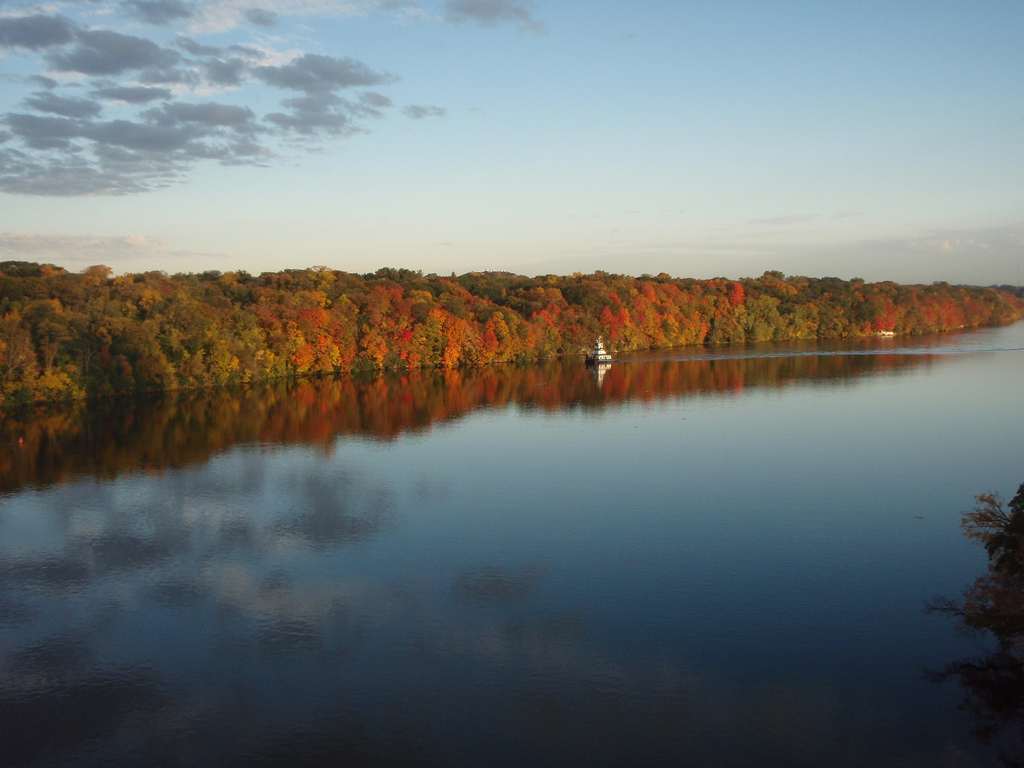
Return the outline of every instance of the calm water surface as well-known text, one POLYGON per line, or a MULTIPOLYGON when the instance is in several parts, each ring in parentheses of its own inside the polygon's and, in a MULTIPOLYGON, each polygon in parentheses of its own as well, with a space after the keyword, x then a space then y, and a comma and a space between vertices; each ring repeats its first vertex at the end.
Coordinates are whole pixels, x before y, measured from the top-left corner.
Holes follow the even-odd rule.
POLYGON ((4 765, 391 764, 478 765, 991 765, 999 747, 980 741, 970 698, 953 679, 938 683, 930 673, 991 648, 990 637, 962 633, 949 617, 924 610, 935 595, 958 596, 985 568, 984 551, 961 536, 959 518, 982 490, 1010 495, 1024 478, 1024 325, 962 335, 829 346, 797 345, 634 355, 597 376, 576 362, 209 392, 6 419, 0 429, 0 705, 4 765))

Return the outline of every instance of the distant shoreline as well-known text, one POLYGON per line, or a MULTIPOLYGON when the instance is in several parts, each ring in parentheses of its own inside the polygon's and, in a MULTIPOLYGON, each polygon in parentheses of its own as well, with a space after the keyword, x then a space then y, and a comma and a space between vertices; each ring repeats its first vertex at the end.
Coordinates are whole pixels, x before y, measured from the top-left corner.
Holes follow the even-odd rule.
POLYGON ((200 389, 235 384, 391 370, 480 367, 497 363, 528 363, 580 354, 601 335, 615 356, 637 351, 732 346, 754 342, 907 337, 1009 324, 1024 317, 1024 300, 1011 290, 934 284, 929 286, 784 276, 776 271, 741 280, 619 276, 602 273, 531 278, 503 273, 473 273, 449 278, 390 268, 362 276, 319 268, 262 274, 208 272, 196 276, 150 273, 112 277, 106 267, 92 267, 77 275, 50 265, 3 261, 0 270, 0 409, 124 394, 200 389))

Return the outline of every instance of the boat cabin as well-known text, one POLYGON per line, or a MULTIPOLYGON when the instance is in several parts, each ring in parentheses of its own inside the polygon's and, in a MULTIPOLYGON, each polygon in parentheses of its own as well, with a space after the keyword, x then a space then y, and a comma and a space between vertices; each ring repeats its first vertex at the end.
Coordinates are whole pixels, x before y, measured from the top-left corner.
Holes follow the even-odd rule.
POLYGON ((593 347, 587 354, 586 361, 588 365, 595 365, 605 363, 611 363, 613 359, 611 355, 607 351, 604 346, 601 337, 597 337, 593 347))

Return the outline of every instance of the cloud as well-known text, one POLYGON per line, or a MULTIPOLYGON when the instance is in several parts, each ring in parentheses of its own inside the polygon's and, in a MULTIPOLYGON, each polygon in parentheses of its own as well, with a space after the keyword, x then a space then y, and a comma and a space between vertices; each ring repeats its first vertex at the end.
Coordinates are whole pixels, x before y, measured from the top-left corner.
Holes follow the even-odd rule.
POLYGON ((75 27, 69 20, 61 16, 31 15, 31 16, 0 18, 0 47, 22 48, 35 50, 68 44, 74 39, 75 27))
MULTIPOLYGON (((179 261, 207 261, 227 258, 224 253, 202 252, 174 247, 163 239, 135 233, 115 235, 97 234, 55 234, 0 231, 0 260, 12 260, 55 263, 73 271, 100 264, 113 264, 130 271, 144 271, 156 268, 165 268, 179 261)), ((180 543, 180 539, 175 535, 174 540, 180 543)))
POLYGON ((322 94, 345 88, 386 84, 395 81, 394 77, 371 69, 361 62, 350 58, 337 58, 316 54, 305 54, 293 61, 281 66, 262 66, 254 69, 255 76, 264 82, 275 87, 306 92, 308 94, 322 94))
POLYGON ((156 124, 140 123, 127 120, 114 120, 110 121, 83 124, 79 136, 90 139, 101 144, 144 152, 171 153, 177 150, 183 150, 192 142, 201 138, 201 134, 191 125, 179 123, 156 124))
POLYGON ((177 46, 188 53, 199 56, 218 56, 222 54, 224 49, 220 47, 204 45, 190 38, 182 36, 178 36, 175 41, 177 46))
POLYGON ((270 63, 284 63, 300 55, 299 53, 282 52, 267 48, 235 44, 228 47, 226 50, 240 55, 248 60, 255 61, 267 61, 270 63))
POLYGON ((446 0, 444 8, 444 18, 451 23, 474 23, 485 26, 492 26, 503 23, 517 24, 522 29, 537 32, 543 30, 543 25, 534 18, 526 3, 515 0, 446 0))
POLYGON ((39 75, 34 75, 27 78, 27 81, 37 86, 50 90, 57 88, 59 86, 59 82, 55 79, 39 75))
POLYGON ((189 68, 168 67, 166 68, 153 68, 142 71, 138 76, 138 80, 142 83, 151 85, 176 84, 195 88, 201 84, 201 77, 198 70, 189 68))
POLYGON ((426 15, 416 0, 209 0, 197 6, 196 13, 190 24, 191 31, 198 34, 221 33, 247 23, 259 26, 270 26, 267 21, 276 21, 279 17, 312 16, 365 16, 378 11, 396 14, 403 17, 414 17, 426 15))
POLYGON ((161 70, 172 67, 180 61, 180 54, 170 49, 164 48, 147 39, 106 30, 85 30, 76 33, 77 45, 69 51, 55 52, 48 55, 47 60, 51 67, 58 71, 77 72, 88 75, 117 75, 127 71, 144 69, 161 70))
POLYGON ((903 236, 859 240, 836 244, 803 248, 792 252, 794 263, 799 257, 805 264, 784 265, 787 271, 795 273, 813 264, 858 264, 857 273, 869 280, 892 280, 904 282, 943 280, 954 283, 987 284, 1020 282, 1024 260, 1024 220, 1005 224, 971 228, 947 228, 910 232, 903 236))
POLYGON ((438 106, 430 105, 414 105, 405 106, 402 111, 405 116, 414 119, 421 119, 435 117, 442 117, 446 115, 446 109, 438 106))
POLYGON ((281 131, 307 137, 322 135, 333 136, 349 135, 362 131, 353 120, 362 117, 378 117, 384 100, 390 105, 391 101, 380 94, 368 95, 364 93, 355 102, 340 98, 335 91, 351 88, 385 84, 394 81, 394 76, 372 70, 361 62, 350 58, 337 58, 314 54, 306 54, 280 66, 261 66, 253 69, 254 76, 271 86, 300 92, 305 95, 283 100, 282 105, 289 108, 289 112, 271 112, 264 119, 281 131))
POLYGON ((958 252, 977 256, 986 251, 1001 251, 1024 256, 1024 224, 1018 223, 1009 225, 966 229, 936 229, 902 241, 897 240, 881 241, 875 242, 902 243, 904 247, 918 252, 945 253, 958 252))
POLYGON ((158 125, 171 126, 182 124, 194 124, 215 127, 229 128, 237 132, 250 133, 255 130, 255 115, 250 108, 211 102, 196 104, 179 102, 166 104, 159 108, 145 111, 142 116, 158 125))
MULTIPOLYGON (((4 118, 8 127, 13 134, 21 139, 30 147, 38 149, 68 148, 70 139, 81 138, 80 122, 61 117, 40 116, 21 113, 10 113, 4 118)), ((4 167, 0 165, 0 172, 4 167)))
POLYGON ((245 18, 252 24, 263 27, 272 27, 276 24, 278 17, 277 13, 260 8, 251 8, 244 12, 245 18))
POLYGON ((190 18, 196 11, 192 5, 181 0, 127 0, 121 4, 130 14, 147 23, 155 25, 166 25, 183 19, 190 18))
MULTIPOLYGON (((21 110, 0 114, 0 192, 43 195, 126 194, 161 188, 184 179, 197 163, 215 162, 227 165, 263 166, 283 149, 317 149, 323 141, 365 132, 365 121, 382 117, 394 101, 376 89, 397 81, 397 77, 354 59, 239 43, 212 46, 179 34, 170 47, 155 40, 110 29, 80 27, 59 15, 0 17, 0 45, 38 51, 42 64, 60 76, 16 76, 12 82, 33 84, 36 88, 24 96, 21 110), (252 86, 278 91, 279 107, 257 111, 243 104, 186 101, 182 95, 246 87, 236 97, 248 97, 252 86), (90 90, 73 95, 63 89, 85 86, 82 75, 91 78, 90 90), (117 119, 101 119, 108 102, 113 114, 117 119), (344 98, 343 90, 372 88, 344 98)), ((325 0, 269 1, 229 0, 191 4, 183 0, 121 0, 114 6, 152 23, 173 23, 217 9, 243 14, 254 24, 265 25, 281 14, 366 13, 375 10, 410 12, 420 6, 407 0, 360 0, 351 4, 325 0)), ((410 104, 403 112, 415 120, 445 114, 441 107, 410 104)))
POLYGON ((388 96, 372 91, 368 91, 361 94, 359 98, 361 102, 376 109, 388 108, 393 106, 393 102, 388 96))
POLYGON ((241 58, 231 58, 229 59, 211 59, 204 64, 203 69, 208 81, 217 85, 239 85, 242 81, 247 69, 247 63, 241 58))
POLYGON ((72 196, 98 194, 117 195, 138 193, 167 186, 182 180, 187 167, 176 157, 140 153, 109 147, 96 147, 93 158, 87 157, 76 147, 69 147, 63 156, 51 153, 31 154, 18 150, 0 149, 0 190, 15 194, 54 196, 72 196))
POLYGON ((138 235, 106 236, 53 235, 0 232, 0 254, 21 260, 58 259, 92 264, 115 258, 128 258, 163 250, 165 245, 160 241, 138 235))
POLYGON ((790 214, 771 217, 749 219, 748 223, 753 225, 764 226, 786 226, 807 223, 817 220, 819 216, 815 214, 790 214))
POLYGON ((323 134, 337 136, 355 133, 357 131, 345 113, 325 105, 318 99, 299 98, 288 101, 293 108, 290 112, 274 112, 266 115, 265 120, 285 132, 291 131, 308 137, 323 134))
POLYGON ((124 102, 131 104, 142 104, 157 100, 165 100, 171 97, 171 91, 166 88, 143 86, 111 86, 94 89, 91 93, 97 98, 124 102))
MULTIPOLYGON (((210 64, 214 60, 219 60, 227 58, 234 59, 241 59, 247 62, 264 62, 268 60, 268 51, 251 46, 234 44, 226 47, 214 46, 202 44, 188 37, 178 36, 174 42, 180 49, 194 56, 207 58, 206 65, 210 64)), ((281 63, 289 61, 296 56, 285 55, 281 63)), ((281 56, 274 52, 275 57, 281 56)))
POLYGON ((99 193, 122 194, 161 187, 177 180, 196 162, 210 160, 229 165, 264 163, 273 153, 254 139, 263 130, 249 108, 211 102, 194 104, 176 102, 143 112, 137 121, 123 119, 104 121, 12 113, 3 118, 10 131, 28 147, 37 150, 61 150, 64 154, 58 156, 45 152, 38 156, 7 148, 0 150, 0 189, 24 194, 63 195, 99 193))
POLYGON ((266 116, 266 120, 283 131, 296 133, 307 137, 321 135, 340 136, 363 132, 355 120, 364 117, 380 117, 382 113, 377 108, 360 101, 355 102, 344 99, 334 94, 324 94, 312 96, 302 96, 284 100, 283 104, 291 109, 288 113, 275 112, 266 116))
POLYGON ((87 99, 63 97, 48 91, 41 91, 33 94, 25 100, 26 106, 38 111, 71 118, 89 118, 99 116, 103 106, 98 102, 87 99))

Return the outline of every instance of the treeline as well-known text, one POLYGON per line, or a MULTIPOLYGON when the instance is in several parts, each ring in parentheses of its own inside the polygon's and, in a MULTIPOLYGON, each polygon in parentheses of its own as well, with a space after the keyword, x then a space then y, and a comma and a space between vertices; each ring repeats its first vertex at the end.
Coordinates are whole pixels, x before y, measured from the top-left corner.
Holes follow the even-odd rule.
POLYGON ((600 333, 615 352, 688 345, 863 336, 885 331, 914 334, 1008 323, 1024 316, 1024 300, 1004 290, 946 285, 915 286, 785 276, 777 271, 739 281, 679 279, 664 275, 638 278, 609 274, 527 277, 504 273, 475 273, 445 277, 389 268, 362 276, 321 268, 250 275, 244 272, 169 275, 153 272, 112 277, 109 267, 95 266, 75 275, 55 266, 3 261, 0 265, 0 407, 109 394, 225 385, 283 378, 346 373, 355 370, 477 366, 495 362, 532 361, 581 352, 600 333))
POLYGON ((155 471, 201 463, 237 445, 311 445, 330 452, 339 436, 353 435, 383 441, 466 416, 476 410, 517 406, 529 411, 598 410, 629 402, 731 396, 752 389, 808 385, 848 384, 861 377, 931 365, 945 358, 918 354, 910 355, 809 355, 656 360, 610 367, 600 376, 576 363, 557 360, 529 366, 492 366, 473 369, 416 370, 379 376, 352 376, 293 381, 283 380, 248 386, 212 388, 193 393, 174 392, 41 409, 21 409, 0 420, 0 493, 64 482, 80 476, 107 478, 142 469, 155 471))

